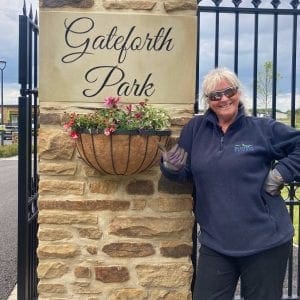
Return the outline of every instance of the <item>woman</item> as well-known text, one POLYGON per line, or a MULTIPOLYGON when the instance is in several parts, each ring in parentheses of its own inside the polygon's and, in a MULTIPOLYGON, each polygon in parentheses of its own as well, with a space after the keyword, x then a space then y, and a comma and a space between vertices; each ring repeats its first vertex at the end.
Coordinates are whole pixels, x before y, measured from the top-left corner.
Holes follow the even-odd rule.
POLYGON ((162 173, 171 180, 180 181, 193 180, 196 191, 196 219, 200 226, 199 240, 201 245, 193 297, 197 300, 232 300, 238 280, 241 277, 241 290, 245 300, 272 300, 281 299, 283 282, 286 269, 287 259, 291 249, 291 242, 293 235, 293 227, 285 204, 280 195, 280 189, 284 183, 292 182, 295 176, 300 173, 300 133, 292 128, 268 118, 247 117, 241 100, 242 94, 240 82, 234 73, 223 67, 211 71, 205 76, 202 87, 204 96, 209 108, 203 116, 195 116, 183 129, 178 143, 169 151, 164 151, 161 167, 162 173))

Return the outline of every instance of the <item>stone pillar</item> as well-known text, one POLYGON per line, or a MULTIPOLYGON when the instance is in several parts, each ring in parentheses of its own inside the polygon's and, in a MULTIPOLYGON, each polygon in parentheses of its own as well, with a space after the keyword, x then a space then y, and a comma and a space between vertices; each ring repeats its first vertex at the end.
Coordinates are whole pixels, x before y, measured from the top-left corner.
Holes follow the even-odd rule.
MULTIPOLYGON (((40 300, 53 299, 83 299, 90 300, 145 299, 156 300, 161 299, 178 300, 191 299, 190 287, 193 271, 190 257, 192 246, 191 234, 194 220, 192 212, 191 186, 170 182, 162 177, 158 165, 140 174, 129 176, 116 176, 100 174, 85 164, 79 157, 74 142, 62 128, 64 111, 88 112, 100 104, 92 102, 68 101, 44 100, 41 92, 40 97, 39 161, 40 185, 39 192, 38 275, 39 279, 38 290, 40 300)), ((120 12, 124 13, 184 16, 195 16, 196 1, 110 0, 62 0, 40 0, 40 12, 62 12, 107 13, 120 12)), ((172 138, 174 142, 183 126, 193 114, 193 102, 182 99, 181 103, 156 103, 167 108, 172 114, 172 138)), ((40 51, 52 51, 41 44, 40 51)), ((45 86, 44 78, 40 77, 40 83, 45 86)), ((40 61, 40 65, 44 66, 48 62, 40 61)))

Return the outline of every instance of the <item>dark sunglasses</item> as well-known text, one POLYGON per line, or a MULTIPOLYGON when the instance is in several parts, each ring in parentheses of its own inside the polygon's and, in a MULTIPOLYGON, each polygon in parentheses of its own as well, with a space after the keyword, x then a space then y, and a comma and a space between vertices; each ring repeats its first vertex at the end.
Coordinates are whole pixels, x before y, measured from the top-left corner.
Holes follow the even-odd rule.
POLYGON ((228 98, 230 98, 234 96, 237 93, 238 87, 231 87, 227 88, 222 91, 215 91, 208 94, 207 96, 210 101, 217 101, 221 100, 223 95, 224 95, 228 98))

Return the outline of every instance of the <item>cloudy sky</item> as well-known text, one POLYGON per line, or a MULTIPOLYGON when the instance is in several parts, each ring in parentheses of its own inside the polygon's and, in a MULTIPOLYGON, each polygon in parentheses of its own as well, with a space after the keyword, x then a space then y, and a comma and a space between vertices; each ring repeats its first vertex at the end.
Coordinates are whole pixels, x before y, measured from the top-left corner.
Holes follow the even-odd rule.
MULTIPOLYGON (((0 60, 5 60, 7 63, 4 73, 4 104, 16 104, 19 93, 18 74, 18 15, 22 14, 23 0, 1 0, 0 13, 0 26, 1 30, 0 39, 0 60)), ((277 86, 279 108, 284 111, 290 110, 291 76, 291 56, 292 18, 289 16, 279 16, 278 55, 278 71, 281 76, 277 86)), ((244 14, 240 16, 239 47, 239 76, 250 99, 252 95, 253 43, 253 16, 244 14)), ((200 80, 207 71, 214 67, 214 15, 209 13, 203 13, 200 19, 200 80)), ((219 65, 233 68, 234 48, 234 15, 230 14, 222 14, 220 18, 220 50, 219 65)), ((266 15, 259 18, 259 55, 258 59, 260 67, 265 62, 272 59, 273 47, 272 42, 273 22, 271 16, 266 15)), ((300 61, 298 58, 297 75, 297 95, 296 99, 297 103, 297 107, 300 107, 300 61)), ((27 12, 32 4, 34 13, 38 6, 38 0, 26 0, 27 12)), ((298 30, 298 34, 297 57, 300 58, 300 30, 298 30)), ((280 8, 291 8, 288 1, 282 1, 280 8)), ((252 6, 251 0, 243 0, 241 7, 246 6, 252 6)), ((262 1, 261 7, 270 7, 270 0, 262 1)), ((232 6, 231 0, 223 0, 221 5, 228 6, 232 6)), ((211 0, 202 0, 199 5, 211 5, 211 0)), ((300 24, 300 20, 298 16, 298 24, 300 24)))
MULTIPOLYGON (((278 108, 285 111, 290 109, 291 79, 292 47, 293 17, 280 15, 278 19, 278 27, 277 70, 280 75, 277 85, 277 98, 278 108)), ((239 41, 239 76, 249 97, 251 99, 253 83, 252 79, 253 63, 253 46, 254 36, 253 32, 254 24, 254 19, 253 15, 244 14, 240 16, 239 41)), ((213 14, 203 12, 200 16, 200 80, 207 71, 214 67, 214 41, 215 19, 213 14)), ((220 51, 219 65, 228 67, 233 69, 234 65, 234 14, 220 14, 220 43, 219 47, 220 51)), ((266 61, 272 61, 273 51, 273 15, 260 15, 259 18, 258 61, 258 67, 261 68, 266 61)), ((297 70, 296 106, 300 108, 300 29, 300 19, 298 16, 298 36, 297 55, 298 59, 297 70)), ((287 8, 291 9, 290 1, 281 1, 282 3, 279 8, 285 9, 287 8)), ((265 8, 273 8, 270 4, 271 0, 265 0, 260 7, 265 8)), ((253 7, 250 0, 244 0, 241 6, 253 7)), ((225 0, 221 5, 233 6, 231 1, 225 0)), ((210 5, 211 1, 203 0, 199 5, 210 5)))
MULTIPOLYGON (((19 14, 22 14, 23 0, 1 0, 0 11, 0 26, 1 30, 0 37, 0 60, 4 60, 7 62, 6 67, 3 72, 4 82, 3 86, 4 100, 4 104, 17 104, 17 100, 19 95, 18 72, 18 18, 19 14)), ((26 0, 27 6, 27 10, 28 12, 31 4, 34 12, 38 6, 38 0, 26 0)))

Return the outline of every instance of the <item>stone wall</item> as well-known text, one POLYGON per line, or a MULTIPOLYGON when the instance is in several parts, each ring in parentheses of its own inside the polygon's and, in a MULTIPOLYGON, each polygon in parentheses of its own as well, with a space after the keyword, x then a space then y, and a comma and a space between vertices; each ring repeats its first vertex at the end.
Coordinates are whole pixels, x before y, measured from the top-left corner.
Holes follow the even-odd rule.
MULTIPOLYGON (((154 300, 161 299, 178 300, 191 299, 190 286, 193 271, 190 256, 192 247, 191 236, 193 224, 191 189, 190 185, 173 183, 162 177, 158 166, 139 174, 130 176, 111 176, 98 173, 86 165, 78 156, 74 142, 62 128, 64 112, 85 112, 97 107, 94 103, 75 104, 61 102, 57 104, 53 98, 53 102, 40 102, 39 159, 40 186, 39 191, 39 237, 38 255, 39 259, 38 272, 39 282, 38 287, 39 299, 80 299, 87 300, 106 299, 110 300, 123 299, 147 299, 154 300)), ((139 13, 195 15, 196 1, 152 1, 106 0, 102 1, 92 0, 42 0, 40 4, 40 10, 105 11, 119 10, 139 13)), ((192 115, 193 107, 192 103, 177 105, 164 105, 172 114, 172 143, 176 138, 182 127, 192 115)))

